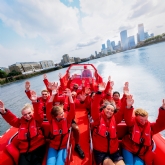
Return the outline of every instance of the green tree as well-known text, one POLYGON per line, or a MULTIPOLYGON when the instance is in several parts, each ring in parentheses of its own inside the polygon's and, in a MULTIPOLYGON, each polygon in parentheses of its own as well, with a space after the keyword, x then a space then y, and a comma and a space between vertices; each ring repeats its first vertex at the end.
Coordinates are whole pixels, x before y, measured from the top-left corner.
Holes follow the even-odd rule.
POLYGON ((0 78, 5 78, 7 76, 6 72, 5 72, 2 70, 0 70, 0 78))
POLYGON ((14 76, 22 74, 21 72, 18 72, 14 70, 8 74, 7 77, 14 76))

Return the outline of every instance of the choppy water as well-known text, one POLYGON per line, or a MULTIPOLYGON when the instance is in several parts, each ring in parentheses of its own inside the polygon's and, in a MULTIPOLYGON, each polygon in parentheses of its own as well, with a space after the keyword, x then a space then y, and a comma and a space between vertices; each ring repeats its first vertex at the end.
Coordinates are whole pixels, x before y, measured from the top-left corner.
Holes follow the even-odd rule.
MULTIPOLYGON (((162 99, 165 98, 165 42, 157 44, 137 49, 131 50, 124 52, 90 61, 90 63, 94 64, 106 82, 109 75, 110 75, 115 84, 113 89, 119 91, 122 95, 123 91, 122 90, 124 82, 128 81, 130 85, 130 91, 133 95, 135 100, 134 105, 135 109, 140 107, 146 109, 149 113, 149 117, 150 121, 155 121, 157 117, 158 112, 158 108, 162 105, 162 99)), ((0 87, 0 99, 4 101, 6 108, 11 110, 18 116, 20 116, 20 110, 26 102, 30 102, 26 96, 24 92, 24 86, 25 80, 17 82, 7 85, 0 87)), ((28 79, 31 83, 31 89, 34 89, 39 96, 41 90, 44 89, 43 76, 41 75, 28 79)), ((58 81, 59 78, 58 75, 60 71, 64 75, 66 68, 60 70, 49 73, 47 73, 48 79, 51 81, 58 81)), ((4 133, 9 127, 0 115, 0 135, 4 133)), ((165 136, 165 132, 162 132, 164 136, 165 136)))

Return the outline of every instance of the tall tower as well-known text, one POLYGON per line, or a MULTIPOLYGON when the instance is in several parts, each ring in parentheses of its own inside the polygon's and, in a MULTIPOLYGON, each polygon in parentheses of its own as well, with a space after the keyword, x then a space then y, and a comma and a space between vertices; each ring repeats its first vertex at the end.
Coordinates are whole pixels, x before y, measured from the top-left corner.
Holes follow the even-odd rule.
POLYGON ((107 43, 107 49, 111 51, 113 50, 110 40, 108 38, 107 43))
POLYGON ((111 44, 111 45, 114 50, 115 45, 115 41, 112 41, 111 44))
POLYGON ((127 30, 122 31, 120 32, 121 42, 121 46, 123 51, 128 50, 128 41, 127 34, 127 30))
POLYGON ((66 55, 63 55, 63 59, 64 63, 69 63, 70 61, 70 59, 68 54, 64 54, 66 55))
POLYGON ((138 24, 138 28, 139 42, 140 42, 145 40, 144 29, 144 28, 143 24, 138 24))
POLYGON ((129 49, 135 48, 136 44, 135 46, 135 41, 134 36, 130 36, 129 38, 128 36, 128 41, 129 49))
POLYGON ((105 44, 102 44, 102 50, 105 50, 106 48, 105 44))

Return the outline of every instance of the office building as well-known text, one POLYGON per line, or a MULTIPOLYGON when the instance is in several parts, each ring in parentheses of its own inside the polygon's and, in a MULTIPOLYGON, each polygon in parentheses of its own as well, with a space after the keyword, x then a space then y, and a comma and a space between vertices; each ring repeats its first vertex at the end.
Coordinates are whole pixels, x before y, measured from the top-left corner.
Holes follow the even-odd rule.
POLYGON ((41 70, 42 68, 40 62, 20 62, 22 63, 16 62, 18 63, 9 66, 9 68, 10 72, 14 71, 15 69, 15 71, 23 73, 28 72, 34 72, 38 70, 41 70))
POLYGON ((145 40, 149 38, 149 36, 148 32, 145 32, 144 35, 145 40))
POLYGON ((95 57, 97 57, 97 51, 95 51, 95 57))
POLYGON ((105 44, 102 44, 102 50, 105 50, 106 48, 105 44))
POLYGON ((115 41, 113 41, 112 40, 111 45, 114 51, 115 44, 115 41))
POLYGON ((128 36, 128 41, 129 49, 135 48, 136 44, 135 46, 135 41, 134 36, 130 36, 129 38, 128 36))
POLYGON ((113 50, 110 40, 107 40, 107 50, 108 52, 113 50))
POLYGON ((140 42, 145 40, 144 29, 144 28, 143 24, 139 24, 138 27, 138 29, 139 41, 140 42))
POLYGON ((55 66, 53 61, 51 60, 42 60, 44 61, 40 61, 40 62, 42 69, 45 69, 50 68, 55 66))
POLYGON ((154 33, 152 33, 151 32, 150 37, 154 37, 154 33))
POLYGON ((127 34, 127 30, 122 31, 120 32, 121 42, 121 46, 123 51, 128 50, 128 41, 127 34))
POLYGON ((68 54, 64 54, 66 55, 63 55, 63 59, 64 63, 69 63, 70 62, 70 58, 68 54))

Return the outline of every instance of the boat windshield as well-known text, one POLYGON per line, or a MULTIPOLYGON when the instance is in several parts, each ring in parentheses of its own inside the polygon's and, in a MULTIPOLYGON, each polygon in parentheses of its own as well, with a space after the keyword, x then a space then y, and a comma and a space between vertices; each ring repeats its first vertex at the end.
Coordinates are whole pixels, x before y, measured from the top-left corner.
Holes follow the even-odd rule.
POLYGON ((94 74, 95 72, 95 68, 94 70, 93 66, 89 65, 73 65, 75 66, 71 66, 69 70, 68 70, 70 74, 71 77, 76 78, 87 78, 92 77, 90 78, 95 78, 94 74))

